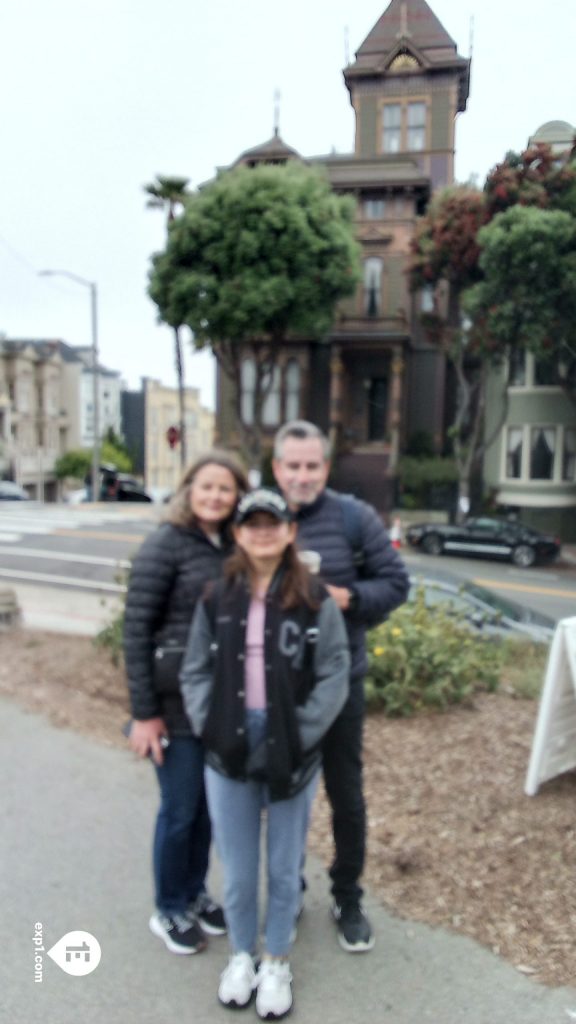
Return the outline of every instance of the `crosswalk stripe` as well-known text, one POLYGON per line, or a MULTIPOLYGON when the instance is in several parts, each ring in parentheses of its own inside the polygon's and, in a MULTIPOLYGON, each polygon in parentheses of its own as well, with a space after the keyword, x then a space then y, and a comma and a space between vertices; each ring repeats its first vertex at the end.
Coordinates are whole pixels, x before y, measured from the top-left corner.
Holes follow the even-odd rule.
POLYGON ((92 589, 117 593, 121 593, 125 592, 127 588, 123 585, 104 582, 93 580, 88 581, 75 577, 67 577, 50 574, 34 573, 21 570, 6 570, 0 569, 0 577, 10 579, 15 579, 26 580, 35 582, 54 583, 64 586, 70 586, 80 589, 92 589))
POLYGON ((43 549, 15 547, 0 547, 0 555, 8 555, 14 557, 28 557, 51 560, 57 562, 66 561, 74 563, 99 565, 125 569, 131 568, 131 561, 124 559, 107 558, 105 557, 63 552, 55 550, 51 551, 43 549))

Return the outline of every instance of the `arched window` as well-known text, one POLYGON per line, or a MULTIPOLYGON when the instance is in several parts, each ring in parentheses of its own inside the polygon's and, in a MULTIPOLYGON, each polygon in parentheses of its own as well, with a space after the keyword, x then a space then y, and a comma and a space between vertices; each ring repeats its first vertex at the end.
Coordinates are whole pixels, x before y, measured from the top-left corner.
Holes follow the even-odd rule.
POLYGON ((244 424, 251 425, 254 421, 254 397, 256 378, 256 372, 254 360, 249 357, 242 360, 241 367, 241 417, 244 424))
POLYGON ((285 372, 285 418, 287 421, 299 418, 300 412, 300 365, 296 359, 290 359, 287 364, 285 372))
POLYGON ((382 274, 383 262, 381 258, 377 257, 370 257, 364 261, 364 315, 371 317, 376 317, 381 314, 382 302, 381 290, 382 284, 382 274))
MULTIPOLYGON (((281 413, 280 388, 281 382, 281 375, 279 366, 275 365, 272 371, 272 382, 269 390, 263 402, 262 409, 262 424, 265 426, 275 426, 280 423, 281 413)), ((262 384, 264 389, 268 386, 269 376, 268 374, 264 376, 262 384)))

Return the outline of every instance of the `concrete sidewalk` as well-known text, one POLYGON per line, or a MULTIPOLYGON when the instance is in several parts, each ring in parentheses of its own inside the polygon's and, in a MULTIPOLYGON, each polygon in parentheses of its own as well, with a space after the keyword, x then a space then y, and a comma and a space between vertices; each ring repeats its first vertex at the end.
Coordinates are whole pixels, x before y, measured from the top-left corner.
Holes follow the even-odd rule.
MULTIPOLYGON (((44 720, 3 699, 0 703, 0 749, 2 753, 0 860, 3 866, 0 884, 2 943, 0 966, 2 1019, 11 1024, 26 1024, 37 1019, 49 1024, 158 1024, 169 1021, 205 1024, 257 1020, 253 1007, 235 1017, 216 1002, 218 976, 227 959, 226 939, 212 939, 208 951, 195 957, 174 956, 148 931, 147 918, 151 908, 150 837, 157 798, 155 780, 149 764, 136 761, 129 752, 102 746, 74 733, 52 727, 44 720), (44 953, 42 983, 34 983, 34 935, 40 923, 46 950, 68 932, 80 929, 92 933, 100 942, 103 958, 94 973, 84 977, 69 977, 44 953)), ((368 894, 366 905, 377 933, 377 945, 370 954, 352 956, 340 950, 329 915, 325 872, 315 860, 307 865, 310 888, 292 959, 295 989, 294 1019, 302 1024, 366 1022, 404 1024, 565 1024, 576 1009, 576 989, 550 989, 540 986, 471 941, 392 917, 368 894)), ((215 864, 211 888, 219 895, 220 875, 215 864)))
POLYGON ((16 595, 21 614, 21 624, 24 628, 49 632, 91 636, 95 636, 114 616, 122 607, 122 595, 105 592, 101 593, 70 588, 22 583, 6 580, 2 585, 2 589, 12 590, 16 595))

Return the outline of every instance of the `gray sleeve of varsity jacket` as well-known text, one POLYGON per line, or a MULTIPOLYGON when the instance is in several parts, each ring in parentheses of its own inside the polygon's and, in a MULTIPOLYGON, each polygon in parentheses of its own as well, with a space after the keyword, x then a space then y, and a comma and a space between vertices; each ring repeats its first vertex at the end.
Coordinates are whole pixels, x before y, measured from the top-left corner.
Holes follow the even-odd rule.
POLYGON ((302 747, 306 751, 316 746, 330 727, 347 700, 349 692, 350 657, 347 634, 343 618, 333 599, 329 597, 324 600, 318 615, 318 639, 315 647, 314 660, 314 670, 315 680, 307 702, 296 710, 302 747))

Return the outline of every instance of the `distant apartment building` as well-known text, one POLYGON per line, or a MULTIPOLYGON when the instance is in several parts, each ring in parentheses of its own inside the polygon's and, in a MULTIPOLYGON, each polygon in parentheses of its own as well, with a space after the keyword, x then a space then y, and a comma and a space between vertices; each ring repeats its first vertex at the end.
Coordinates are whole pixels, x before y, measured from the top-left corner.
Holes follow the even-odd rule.
MULTIPOLYGON (((32 496, 41 500, 56 500, 59 491, 54 471, 55 461, 68 450, 92 446, 94 438, 93 374, 90 362, 90 350, 71 346, 60 340, 44 339, 8 339, 0 342, 0 475, 15 480, 30 491, 32 496)), ((120 433, 120 373, 98 366, 98 382, 100 403, 99 418, 99 432, 101 436, 110 426, 120 433)))
MULTIPOLYGON (((179 397, 177 388, 167 386, 155 379, 143 377, 141 391, 124 391, 122 397, 122 433, 134 460, 135 470, 143 475, 146 489, 152 493, 156 491, 172 491, 177 485, 182 474, 180 444, 171 447, 168 438, 169 428, 177 428, 179 424, 179 397)), ((198 388, 186 388, 185 399, 185 415, 187 458, 188 464, 212 447, 214 435, 214 413, 202 405, 198 388)))
MULTIPOLYGON (((121 394, 123 387, 120 372, 108 369, 99 363, 97 374, 98 388, 98 407, 99 434, 101 438, 110 428, 117 435, 121 435, 121 394)), ((70 350, 82 364, 80 387, 80 427, 81 447, 92 447, 94 440, 94 383, 92 361, 92 351, 90 347, 75 347, 70 350)))
POLYGON ((26 341, 1 341, 0 349, 0 472, 3 477, 12 479, 28 489, 34 498, 55 500, 57 487, 54 472, 54 465, 69 427, 68 415, 62 401, 62 384, 63 378, 62 359, 57 351, 26 341))

